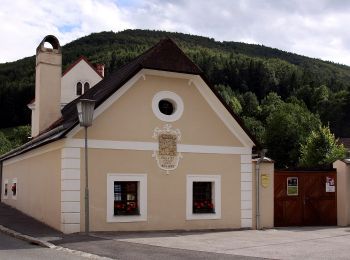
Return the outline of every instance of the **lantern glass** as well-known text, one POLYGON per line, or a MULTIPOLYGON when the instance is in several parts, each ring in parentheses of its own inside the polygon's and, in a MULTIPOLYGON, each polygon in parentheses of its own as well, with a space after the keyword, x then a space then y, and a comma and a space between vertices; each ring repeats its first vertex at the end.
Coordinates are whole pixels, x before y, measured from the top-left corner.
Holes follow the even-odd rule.
POLYGON ((79 120, 80 126, 88 127, 92 125, 93 115, 94 111, 95 101, 93 100, 86 99, 82 99, 78 101, 77 105, 77 109, 79 120))

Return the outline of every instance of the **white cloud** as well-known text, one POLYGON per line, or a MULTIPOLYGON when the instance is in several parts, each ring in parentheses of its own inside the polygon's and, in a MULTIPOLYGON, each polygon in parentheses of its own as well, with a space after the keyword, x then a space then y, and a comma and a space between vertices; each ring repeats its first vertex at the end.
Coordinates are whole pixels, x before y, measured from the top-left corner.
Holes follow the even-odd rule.
POLYGON ((100 1, 94 0, 84 0, 78 1, 62 0, 58 1, 32 0, 19 0, 21 1, 1 0, 0 19, 1 24, 0 31, 1 38, 0 47, 0 62, 11 61, 35 54, 35 49, 46 34, 55 34, 59 39, 62 45, 82 36, 95 32, 106 30, 118 31, 132 27, 124 16, 123 11, 111 0, 104 0, 100 1))
POLYGON ((1 37, 0 48, 0 62, 10 61, 34 54, 35 49, 43 37, 47 34, 55 34, 60 40, 62 45, 84 35, 105 30, 118 31, 129 28, 155 29, 181 32, 211 37, 220 40, 256 43, 308 56, 320 58, 350 65, 350 31, 346 29, 350 21, 350 1, 336 0, 268 0, 264 1, 256 0, 237 0, 233 1, 219 0, 177 0, 83 0, 76 1, 68 0, 52 1, 42 0, 2 0, 0 12, 0 33, 1 37))

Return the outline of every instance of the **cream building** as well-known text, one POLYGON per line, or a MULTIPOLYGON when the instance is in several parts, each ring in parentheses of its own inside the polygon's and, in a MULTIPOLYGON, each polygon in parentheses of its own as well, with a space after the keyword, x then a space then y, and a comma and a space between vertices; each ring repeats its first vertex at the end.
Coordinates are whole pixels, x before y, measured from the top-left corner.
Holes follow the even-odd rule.
MULTIPOLYGON (((254 228, 257 214, 255 210, 256 202, 255 165, 252 161, 252 148, 256 144, 240 120, 222 100, 197 66, 169 39, 165 39, 85 92, 80 98, 87 98, 96 100, 93 124, 89 129, 90 231, 148 230, 254 228)), ((41 43, 37 50, 36 85, 36 103, 38 111, 33 127, 40 135, 21 147, 1 157, 2 185, 1 201, 65 233, 84 231, 84 131, 79 125, 76 108, 77 98, 60 109, 60 104, 68 92, 61 90, 61 53, 58 40, 51 36, 41 43), (44 41, 49 41, 54 49, 43 48, 44 41)), ((259 192, 264 198, 260 207, 260 226, 273 227, 273 163, 260 167, 268 181, 259 192)), ((71 83, 76 81, 66 79, 71 83)))

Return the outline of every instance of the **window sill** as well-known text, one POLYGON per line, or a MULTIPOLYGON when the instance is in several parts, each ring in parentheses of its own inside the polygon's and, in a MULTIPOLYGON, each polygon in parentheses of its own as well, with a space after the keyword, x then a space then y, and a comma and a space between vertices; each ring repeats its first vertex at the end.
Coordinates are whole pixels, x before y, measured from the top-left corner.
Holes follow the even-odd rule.
POLYGON ((107 218, 107 222, 136 222, 147 221, 147 218, 144 217, 140 215, 121 215, 117 216, 114 216, 108 219, 107 218))
POLYGON ((200 214, 198 215, 205 214, 216 214, 216 212, 192 212, 193 216, 194 215, 200 214))
POLYGON ((142 216, 138 213, 136 214, 127 214, 113 215, 113 217, 129 217, 142 216))
POLYGON ((189 214, 186 218, 186 220, 208 220, 217 219, 221 219, 221 215, 220 215, 216 213, 191 213, 193 214, 189 214))

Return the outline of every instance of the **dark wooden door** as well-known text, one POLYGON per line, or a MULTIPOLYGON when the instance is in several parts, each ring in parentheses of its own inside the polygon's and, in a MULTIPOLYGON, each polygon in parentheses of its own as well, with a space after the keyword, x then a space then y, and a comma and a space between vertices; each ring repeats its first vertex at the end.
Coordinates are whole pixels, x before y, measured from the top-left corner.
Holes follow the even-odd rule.
POLYGON ((307 172, 295 171, 275 171, 275 199, 274 208, 275 226, 308 226, 331 225, 337 225, 336 175, 336 171, 307 172), (297 180, 297 185, 289 185, 287 180, 297 180))

